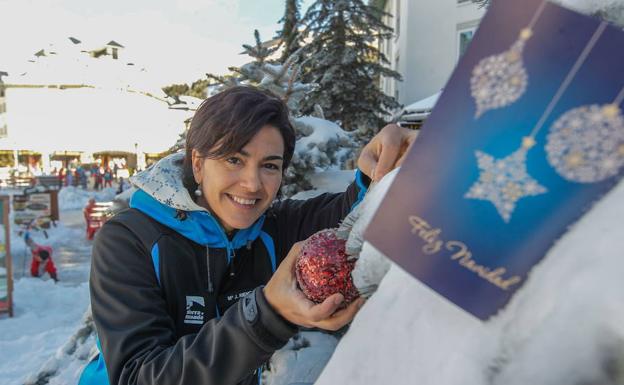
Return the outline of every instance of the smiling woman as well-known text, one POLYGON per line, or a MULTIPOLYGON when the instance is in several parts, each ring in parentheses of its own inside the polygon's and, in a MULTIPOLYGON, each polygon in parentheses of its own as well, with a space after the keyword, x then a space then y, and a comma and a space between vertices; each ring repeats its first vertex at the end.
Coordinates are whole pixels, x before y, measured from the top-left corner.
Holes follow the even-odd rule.
POLYGON ((206 208, 219 219, 221 225, 229 232, 235 229, 247 228, 257 220, 273 201, 279 192, 284 171, 288 166, 294 150, 295 140, 294 130, 289 122, 288 111, 280 100, 264 92, 241 87, 225 91, 222 98, 210 98, 200 107, 193 120, 187 138, 184 174, 185 185, 190 192, 198 196, 198 204, 206 208))
POLYGON ((233 87, 204 101, 194 116, 187 137, 186 152, 168 156, 130 181, 138 188, 130 200, 130 208, 109 220, 99 232, 94 243, 90 284, 93 317, 101 344, 101 355, 82 372, 81 385, 108 382, 118 384, 253 384, 260 380, 260 366, 302 326, 336 330, 351 321, 361 304, 358 300, 344 308, 342 294, 334 294, 319 304, 309 301, 296 286, 293 266, 300 242, 321 229, 335 227, 364 194, 368 178, 361 173, 344 193, 322 195, 306 201, 277 200, 284 173, 293 155, 295 136, 286 105, 273 94, 250 87, 233 87))

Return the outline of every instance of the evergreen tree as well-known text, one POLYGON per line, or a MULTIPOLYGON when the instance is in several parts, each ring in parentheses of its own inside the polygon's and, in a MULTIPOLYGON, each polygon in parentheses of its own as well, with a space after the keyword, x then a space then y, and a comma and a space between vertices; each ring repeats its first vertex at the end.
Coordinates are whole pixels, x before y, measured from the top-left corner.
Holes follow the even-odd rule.
POLYGON ((179 96, 184 95, 188 93, 190 89, 188 85, 186 84, 174 84, 162 88, 163 92, 169 97, 173 98, 176 104, 181 103, 179 96))
POLYGON ((289 57, 300 48, 298 27, 300 23, 300 14, 299 10, 300 6, 300 0, 286 0, 285 14, 279 21, 283 26, 281 30, 277 32, 276 38, 281 39, 284 46, 279 62, 283 63, 286 62, 289 57))
POLYGON ((478 7, 486 7, 490 5, 491 0, 472 0, 472 2, 478 5, 480 6, 478 7))
POLYGON ((376 45, 379 40, 391 38, 393 30, 381 21, 382 12, 378 9, 365 4, 363 0, 316 0, 309 8, 302 20, 306 28, 303 33, 310 42, 300 50, 305 82, 318 84, 318 88, 309 93, 303 100, 302 109, 304 113, 311 112, 316 104, 321 106, 327 119, 338 122, 343 128, 349 131, 357 130, 363 138, 370 138, 384 123, 384 117, 400 106, 394 98, 383 93, 378 84, 381 76, 400 80, 400 74, 384 66, 390 63, 376 45))
MULTIPOLYGON (((216 81, 219 86, 213 91, 218 92, 236 85, 251 85, 271 91, 288 105, 291 116, 291 121, 296 132, 297 141, 291 164, 285 176, 283 192, 285 196, 290 196, 300 191, 312 189, 309 177, 317 170, 342 168, 352 158, 356 144, 352 136, 347 133, 334 123, 323 119, 323 111, 318 107, 308 116, 301 116, 300 104, 303 98, 315 89, 317 85, 300 82, 300 64, 295 63, 297 55, 293 55, 283 64, 270 59, 276 49, 263 43, 257 30, 254 32, 255 45, 243 45, 246 54, 255 60, 240 67, 230 67, 231 74, 224 76, 207 74, 208 79, 216 81)), ((185 136, 181 136, 177 144, 182 144, 185 136)))
POLYGON ((240 67, 230 67, 231 75, 222 76, 207 74, 208 78, 216 81, 224 89, 232 86, 246 84, 252 85, 269 90, 278 96, 287 103, 292 114, 296 116, 300 114, 300 101, 316 87, 312 84, 304 84, 299 81, 300 73, 300 65, 295 63, 295 55, 282 64, 270 59, 278 47, 268 47, 263 43, 257 30, 254 31, 255 45, 243 44, 244 52, 255 60, 240 67))

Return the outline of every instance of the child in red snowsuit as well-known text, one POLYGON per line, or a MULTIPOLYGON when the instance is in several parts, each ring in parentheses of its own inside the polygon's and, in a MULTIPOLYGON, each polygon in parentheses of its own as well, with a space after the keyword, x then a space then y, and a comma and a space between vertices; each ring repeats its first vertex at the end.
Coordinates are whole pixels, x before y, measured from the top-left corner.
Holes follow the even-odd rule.
POLYGON ((56 268, 51 257, 52 253, 52 249, 47 246, 36 245, 35 247, 31 249, 32 256, 31 269, 31 275, 34 277, 38 277, 42 275, 46 272, 49 274, 52 279, 56 282, 58 281, 57 272, 56 268))

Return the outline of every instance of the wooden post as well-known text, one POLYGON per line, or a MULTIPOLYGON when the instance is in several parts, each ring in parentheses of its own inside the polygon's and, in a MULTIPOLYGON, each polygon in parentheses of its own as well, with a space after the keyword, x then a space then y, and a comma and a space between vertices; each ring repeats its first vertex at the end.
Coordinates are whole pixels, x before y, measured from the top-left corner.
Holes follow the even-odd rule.
POLYGON ((4 234, 5 262, 7 281, 7 309, 0 309, 1 312, 8 311, 9 317, 13 317, 13 303, 12 294, 13 290, 12 271, 12 259, 10 251, 10 230, 9 213, 10 205, 8 196, 0 196, 1 217, 2 223, 4 226, 4 234))
POLYGON ((2 75, 6 75, 6 72, 0 72, 0 138, 7 137, 8 133, 7 123, 6 100, 6 90, 5 85, 2 79, 2 75))

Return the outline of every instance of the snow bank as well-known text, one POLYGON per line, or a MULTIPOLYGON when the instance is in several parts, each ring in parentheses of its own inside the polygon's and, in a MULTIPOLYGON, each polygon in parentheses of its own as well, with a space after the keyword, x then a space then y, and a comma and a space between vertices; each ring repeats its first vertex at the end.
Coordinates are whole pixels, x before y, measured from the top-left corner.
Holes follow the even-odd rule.
MULTIPOLYGON (((615 383, 621 380, 624 356, 624 282, 621 277, 624 261, 621 257, 624 241, 621 235, 621 219, 624 215, 624 183, 620 183, 564 236, 532 271, 526 283, 515 295, 509 305, 494 318, 482 323, 446 300, 393 264, 378 290, 359 313, 316 384, 441 384, 528 384, 615 383)), ((362 253, 379 252, 368 243, 362 253)))
MULTIPOLYGON (((48 360, 60 346, 64 345, 67 339, 81 323, 82 316, 88 306, 89 296, 87 282, 77 286, 67 286, 62 283, 54 284, 52 280, 45 280, 38 278, 23 278, 15 282, 14 293, 14 318, 2 318, 0 338, 0 384, 18 384, 23 383, 29 374, 38 372, 42 364, 48 360)), ((77 376, 72 380, 63 383, 76 383, 77 376)))
POLYGON ((87 203, 90 198, 94 198, 98 201, 112 201, 116 194, 116 188, 106 188, 100 191, 89 191, 77 187, 69 186, 60 190, 59 195, 59 206, 60 210, 82 209, 87 203))

